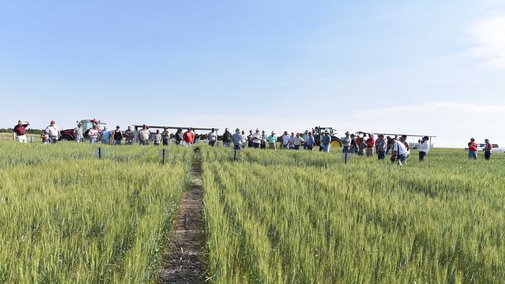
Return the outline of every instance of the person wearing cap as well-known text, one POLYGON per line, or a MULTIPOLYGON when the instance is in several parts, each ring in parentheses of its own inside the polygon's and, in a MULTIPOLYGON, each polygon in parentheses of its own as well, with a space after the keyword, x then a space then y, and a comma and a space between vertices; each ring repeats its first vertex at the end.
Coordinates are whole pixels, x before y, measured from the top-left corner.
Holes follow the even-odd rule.
POLYGON ((287 131, 284 131, 284 133, 281 138, 282 140, 282 148, 287 149, 289 146, 290 137, 287 131))
POLYGON ((100 134, 101 143, 104 144, 110 144, 110 139, 112 135, 111 130, 110 132, 106 126, 104 126, 104 127, 100 134))
POLYGON ((95 144, 98 140, 99 132, 98 125, 94 124, 92 128, 88 131, 88 136, 90 144, 95 144))
POLYGON ((170 134, 167 127, 164 127, 164 129, 162 133, 161 132, 163 146, 167 146, 169 145, 170 135, 170 134))
POLYGON ((274 134, 277 134, 273 131, 270 133, 272 134, 267 137, 269 148, 270 149, 271 149, 275 150, 276 148, 277 136, 274 134))
POLYGON ((312 150, 315 142, 314 137, 312 133, 313 132, 308 132, 307 137, 308 138, 303 138, 305 142, 304 143, 304 149, 308 150, 312 150))
POLYGON ((397 162, 401 165, 407 161, 407 149, 404 144, 404 143, 388 136, 388 144, 392 144, 392 150, 391 148, 392 154, 390 160, 392 163, 397 162))
POLYGON ((468 155, 469 159, 477 160, 477 145, 474 138, 471 138, 469 143, 468 144, 468 155))
POLYGON ((379 134, 377 139, 375 142, 375 148, 378 158, 378 160, 382 160, 385 158, 386 148, 386 142, 383 134, 379 134))
POLYGON ((244 138, 239 128, 237 128, 232 136, 232 141, 235 150, 241 150, 244 144, 244 138))
POLYGON ((428 136, 424 136, 420 141, 419 139, 419 161, 422 162, 423 162, 425 158, 428 153, 430 148, 429 148, 430 146, 428 142, 429 141, 429 137, 428 136))
POLYGON ((142 128, 138 133, 138 137, 139 145, 149 145, 149 140, 151 136, 151 132, 148 127, 148 126, 144 124, 142 128))
POLYGON ((351 141, 350 133, 347 130, 345 133, 345 137, 341 138, 342 146, 342 151, 343 159, 346 161, 350 159, 350 154, 349 156, 351 141))
POLYGON ((330 136, 328 131, 325 131, 323 136, 321 137, 321 141, 322 151, 328 153, 330 152, 331 136, 330 136))
POLYGON ((485 139, 485 145, 483 149, 484 153, 485 160, 490 160, 492 148, 493 147, 489 140, 490 139, 485 139))
POLYGON ((261 144, 261 134, 258 127, 252 135, 252 146, 255 148, 259 148, 261 144))
POLYGON ((28 122, 24 122, 20 120, 18 120, 18 124, 13 127, 13 140, 14 140, 21 143, 27 143, 27 138, 26 136, 27 128, 29 124, 28 122))
POLYGON ((228 128, 225 128, 225 130, 223 134, 223 146, 225 147, 229 147, 232 141, 232 135, 228 128))
POLYGON ((60 136, 60 128, 57 126, 56 125, 54 120, 53 119, 50 123, 50 125, 46 127, 46 130, 49 136, 49 143, 51 143, 53 144, 57 142, 60 136))
POLYGON ((208 143, 211 147, 215 146, 215 145, 217 141, 217 137, 218 137, 217 133, 214 128, 212 128, 210 133, 208 133, 208 143))
POLYGON ((125 139, 125 143, 126 145, 130 145, 133 144, 133 141, 135 137, 135 133, 132 131, 131 126, 128 126, 128 127, 124 134, 125 139))
POLYGON ((120 126, 116 126, 116 129, 113 131, 112 136, 114 140, 114 144, 117 145, 121 145, 122 140, 124 136, 123 137, 123 132, 121 131, 120 126))

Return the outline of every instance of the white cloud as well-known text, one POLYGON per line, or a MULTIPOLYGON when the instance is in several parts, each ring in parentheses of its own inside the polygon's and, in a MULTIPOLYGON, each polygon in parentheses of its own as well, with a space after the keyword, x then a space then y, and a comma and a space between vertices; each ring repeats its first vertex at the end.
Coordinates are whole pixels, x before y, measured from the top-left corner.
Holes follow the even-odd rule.
POLYGON ((505 69, 505 15, 499 15, 474 23, 469 29, 469 35, 471 40, 475 46, 468 51, 469 55, 484 59, 484 66, 496 69, 505 69))

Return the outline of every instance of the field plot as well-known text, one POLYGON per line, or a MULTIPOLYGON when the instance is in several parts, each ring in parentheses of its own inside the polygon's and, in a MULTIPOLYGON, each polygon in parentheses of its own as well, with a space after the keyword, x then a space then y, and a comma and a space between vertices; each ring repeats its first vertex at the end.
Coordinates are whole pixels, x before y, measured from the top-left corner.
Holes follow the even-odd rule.
POLYGON ((4 141, 0 145, 0 245, 0 283, 95 283, 99 282, 136 283, 145 283, 155 278, 160 265, 159 261, 185 181, 185 176, 193 154, 189 149, 172 147, 166 165, 161 165, 157 150, 153 147, 123 146, 119 147, 105 146, 105 154, 100 161, 95 155, 96 146, 62 142, 55 145, 32 144, 24 145, 4 141))
POLYGON ((502 172, 505 159, 503 155, 495 154, 492 161, 468 161, 462 150, 434 150, 422 165, 415 158, 403 167, 386 162, 356 158, 344 165, 336 152, 329 155, 311 152, 245 150, 239 162, 229 162, 229 151, 216 149, 202 149, 205 193, 205 209, 207 228, 209 259, 209 276, 215 283, 249 283, 368 283, 372 282, 395 283, 445 283, 450 282, 501 283, 505 282, 505 179, 502 172))

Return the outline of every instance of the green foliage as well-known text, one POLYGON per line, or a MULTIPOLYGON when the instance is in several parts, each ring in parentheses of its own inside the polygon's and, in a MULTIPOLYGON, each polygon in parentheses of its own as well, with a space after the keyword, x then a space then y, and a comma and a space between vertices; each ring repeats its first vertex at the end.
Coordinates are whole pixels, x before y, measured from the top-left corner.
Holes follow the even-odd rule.
POLYGON ((191 149, 171 147, 166 165, 161 165, 157 147, 121 146, 103 146, 107 155, 100 161, 95 155, 96 146, 71 142, 62 142, 54 145, 34 144, 22 144, 3 141, 0 145, 0 245, 0 283, 95 283, 99 282, 134 283, 149 282, 156 275, 162 250, 165 244, 185 181, 185 177, 192 155, 191 149))
POLYGON ((503 283, 505 279, 505 198, 503 170, 505 156, 495 153, 491 161, 468 161, 463 150, 433 150, 425 163, 418 163, 414 156, 408 164, 401 166, 385 161, 354 157, 348 164, 344 164, 339 154, 296 151, 244 150, 240 161, 232 163, 228 149, 201 149, 204 160, 204 179, 209 261, 209 277, 216 283, 242 282, 267 283, 352 283, 358 282, 407 283, 454 283, 464 282, 487 283, 503 283))

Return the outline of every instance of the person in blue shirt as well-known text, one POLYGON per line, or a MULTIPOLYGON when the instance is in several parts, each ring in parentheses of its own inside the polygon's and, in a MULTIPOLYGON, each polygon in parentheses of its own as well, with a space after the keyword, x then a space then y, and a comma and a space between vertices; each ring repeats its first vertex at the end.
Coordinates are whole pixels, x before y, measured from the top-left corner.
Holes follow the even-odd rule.
POLYGON ((330 150, 331 136, 330 136, 328 131, 326 131, 322 137, 321 139, 322 151, 329 153, 330 150))
POLYGON ((109 140, 111 136, 111 133, 105 125, 101 133, 101 140, 102 144, 109 144, 109 140))
POLYGON ((307 136, 303 139, 305 140, 304 149, 311 150, 313 149, 313 146, 315 142, 313 137, 312 132, 308 132, 307 136))

